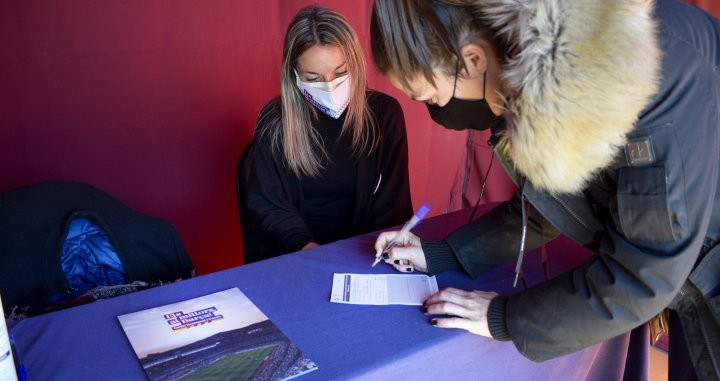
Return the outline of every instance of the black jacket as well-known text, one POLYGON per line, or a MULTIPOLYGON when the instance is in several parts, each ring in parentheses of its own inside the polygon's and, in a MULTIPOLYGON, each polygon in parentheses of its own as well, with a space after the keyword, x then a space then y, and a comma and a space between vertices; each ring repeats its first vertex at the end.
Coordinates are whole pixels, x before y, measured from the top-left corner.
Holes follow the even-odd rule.
MULTIPOLYGON (((516 160, 502 147, 495 147, 499 157, 532 206, 526 246, 528 250, 540 245, 540 214, 558 229, 546 233, 552 237, 560 232, 595 251, 597 255, 576 269, 515 295, 495 298, 488 313, 490 329, 495 338, 512 340, 521 353, 532 360, 541 361, 575 351, 623 333, 644 323, 667 307, 688 304, 682 301, 695 292, 693 302, 702 312, 688 312, 683 324, 688 338, 694 336, 690 343, 699 377, 710 378, 719 376, 720 338, 718 327, 720 320, 720 197, 718 184, 720 167, 720 24, 708 15, 691 6, 670 0, 659 0, 654 11, 662 57, 659 87, 627 136, 627 143, 616 151, 610 163, 593 175, 581 191, 573 193, 552 192, 536 186, 527 173, 520 173, 516 160)), ((517 259, 521 231, 520 202, 517 195, 473 223, 463 227, 446 238, 444 242, 422 242, 430 270, 435 272, 459 266, 473 277, 499 264, 517 259)), ((551 148, 559 152, 568 148, 560 144, 551 148)), ((588 134, 575 139, 593 139, 588 134)))
POLYGON ((168 222, 136 212, 102 191, 89 185, 69 182, 47 182, 0 193, 0 281, 0 291, 5 312, 10 311, 14 306, 29 307, 28 313, 32 313, 44 308, 49 297, 64 292, 72 293, 60 263, 60 255, 69 224, 74 218, 81 217, 90 219, 105 230, 126 271, 129 282, 140 281, 150 282, 171 281, 192 276, 194 268, 177 233, 168 222))
MULTIPOLYGON (((275 157, 271 151, 268 135, 264 132, 269 126, 259 124, 267 113, 279 113, 277 100, 271 102, 261 110, 250 162, 250 172, 248 180, 247 199, 243 223, 248 225, 251 234, 245 236, 245 261, 251 262, 299 250, 307 243, 313 241, 313 234, 303 220, 303 194, 300 179, 287 168, 283 159, 275 157)), ((393 98, 377 91, 369 91, 367 96, 369 106, 377 121, 380 139, 379 147, 368 155, 358 160, 358 173, 353 214, 348 216, 351 221, 351 236, 385 228, 403 223, 412 215, 409 185, 407 144, 403 114, 399 103, 393 98)))

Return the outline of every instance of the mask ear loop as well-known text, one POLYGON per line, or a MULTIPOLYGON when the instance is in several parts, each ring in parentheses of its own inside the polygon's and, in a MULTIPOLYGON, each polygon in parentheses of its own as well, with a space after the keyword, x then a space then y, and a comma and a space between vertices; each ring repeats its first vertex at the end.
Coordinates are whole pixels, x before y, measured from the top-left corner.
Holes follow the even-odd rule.
MULTIPOLYGON (((456 68, 455 75, 453 92, 452 96, 454 99, 455 95, 459 72, 459 58, 456 62, 456 68)), ((483 73, 483 98, 481 99, 486 99, 486 80, 487 68, 483 73)))
POLYGON ((491 170, 494 159, 495 154, 495 150, 493 148, 491 155, 490 162, 487 168, 483 179, 480 193, 468 221, 468 224, 472 222, 473 220, 479 205, 484 195, 489 174, 491 170))
POLYGON ((457 83, 459 71, 459 65, 460 59, 458 58, 456 62, 456 68, 455 75, 453 92, 452 97, 453 99, 455 96, 457 83))
POLYGON ((487 100, 486 96, 486 92, 487 74, 488 69, 486 66, 486 70, 483 73, 483 98, 489 106, 489 102, 487 100))
MULTIPOLYGON (((491 155, 490 162, 485 173, 482 183, 480 194, 476 202, 472 212, 468 221, 468 224, 472 222, 484 194, 489 174, 492 167, 493 162, 495 154, 494 148, 491 155)), ((486 76, 487 70, 483 74, 483 99, 485 99, 486 80, 486 76)), ((494 146, 492 142, 492 137, 488 141, 488 145, 494 146)), ((456 69, 456 83, 457 81, 457 67, 456 69)))

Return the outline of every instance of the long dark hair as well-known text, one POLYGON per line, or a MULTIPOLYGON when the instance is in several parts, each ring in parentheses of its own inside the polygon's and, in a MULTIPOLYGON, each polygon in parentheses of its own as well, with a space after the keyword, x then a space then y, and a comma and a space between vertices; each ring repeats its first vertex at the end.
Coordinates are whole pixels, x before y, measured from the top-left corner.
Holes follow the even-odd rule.
POLYGON ((442 1, 416 0, 375 0, 370 23, 370 34, 373 60, 379 71, 385 75, 391 73, 396 76, 403 86, 408 86, 408 80, 420 74, 430 83, 434 85, 433 69, 439 68, 448 75, 453 75, 457 65, 466 70, 460 51, 461 43, 469 38, 479 38, 488 42, 498 52, 506 51, 503 41, 496 41, 493 29, 478 13, 478 8, 474 0, 446 0, 442 1))

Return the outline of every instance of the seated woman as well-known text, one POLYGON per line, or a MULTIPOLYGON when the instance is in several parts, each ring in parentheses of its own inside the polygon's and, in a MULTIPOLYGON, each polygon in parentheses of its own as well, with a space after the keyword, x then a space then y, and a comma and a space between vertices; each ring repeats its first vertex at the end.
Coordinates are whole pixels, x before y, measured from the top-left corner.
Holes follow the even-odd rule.
POLYGON ((261 110, 256 128, 253 151, 248 158, 249 175, 246 193, 244 220, 245 259, 248 263, 403 223, 412 215, 409 187, 407 145, 403 115, 400 105, 393 97, 366 88, 366 62, 355 33, 348 23, 340 14, 324 8, 312 6, 303 9, 291 21, 284 42, 281 87, 281 95, 271 101, 261 110))

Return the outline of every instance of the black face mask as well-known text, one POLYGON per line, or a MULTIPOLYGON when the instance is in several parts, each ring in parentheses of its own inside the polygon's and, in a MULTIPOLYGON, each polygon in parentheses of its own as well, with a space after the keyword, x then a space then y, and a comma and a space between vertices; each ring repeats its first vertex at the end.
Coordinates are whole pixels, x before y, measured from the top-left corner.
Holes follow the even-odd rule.
POLYGON ((478 130, 484 130, 492 127, 499 123, 503 118, 494 114, 491 109, 485 98, 485 83, 486 78, 484 73, 483 94, 483 99, 479 100, 464 100, 455 98, 455 93, 457 82, 459 63, 456 68, 454 88, 452 97, 446 105, 441 107, 436 105, 426 104, 431 117, 434 121, 448 129, 459 130, 471 129, 478 130))

